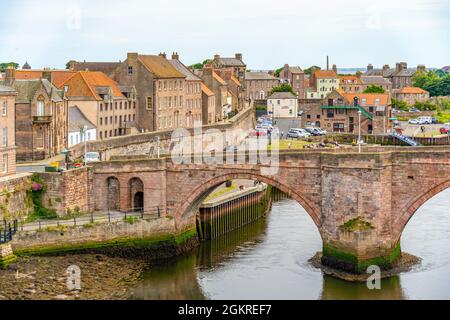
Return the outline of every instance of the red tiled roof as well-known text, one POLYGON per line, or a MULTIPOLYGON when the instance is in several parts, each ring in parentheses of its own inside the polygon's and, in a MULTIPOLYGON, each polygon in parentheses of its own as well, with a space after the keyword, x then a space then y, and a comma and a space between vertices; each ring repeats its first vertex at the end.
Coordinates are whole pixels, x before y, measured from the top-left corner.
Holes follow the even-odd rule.
POLYGON ((208 96, 214 96, 213 90, 212 92, 204 83, 201 83, 201 88, 204 93, 208 96))
POLYGON ((405 87, 401 89, 397 92, 404 94, 425 94, 429 92, 418 87, 405 87))
POLYGON ((319 70, 314 73, 314 74, 316 78, 337 78, 337 75, 334 71, 330 70, 319 70))
POLYGON ((63 83, 61 87, 68 85, 67 97, 90 97, 96 100, 102 100, 97 92, 97 87, 111 87, 112 91, 114 97, 119 98, 124 98, 118 85, 115 81, 110 78, 105 74, 101 72, 93 71, 79 71, 74 75, 63 83))

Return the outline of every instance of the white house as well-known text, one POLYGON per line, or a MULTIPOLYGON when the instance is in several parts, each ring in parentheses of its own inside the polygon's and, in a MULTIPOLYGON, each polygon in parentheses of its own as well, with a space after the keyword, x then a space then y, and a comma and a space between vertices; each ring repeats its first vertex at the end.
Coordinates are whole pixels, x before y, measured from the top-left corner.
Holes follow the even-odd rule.
POLYGON ((267 110, 268 114, 274 118, 296 118, 298 115, 298 99, 295 95, 290 92, 275 92, 268 98, 267 103, 267 110))
POLYGON ((96 140, 96 128, 84 115, 77 106, 70 106, 69 109, 69 148, 80 143, 87 141, 91 141, 96 140), (86 129, 86 132, 83 131, 86 129))

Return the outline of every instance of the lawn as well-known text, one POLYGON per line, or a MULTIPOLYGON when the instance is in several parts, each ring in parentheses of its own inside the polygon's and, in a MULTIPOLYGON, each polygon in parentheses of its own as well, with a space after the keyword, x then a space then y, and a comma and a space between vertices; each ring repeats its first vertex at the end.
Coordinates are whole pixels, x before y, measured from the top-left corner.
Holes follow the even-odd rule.
MULTIPOLYGON (((288 140, 284 139, 286 140, 280 140, 279 142, 279 146, 278 150, 298 149, 303 149, 304 146, 314 144, 314 143, 306 141, 300 140, 288 140)), ((272 145, 268 145, 268 150, 272 150, 272 145)))

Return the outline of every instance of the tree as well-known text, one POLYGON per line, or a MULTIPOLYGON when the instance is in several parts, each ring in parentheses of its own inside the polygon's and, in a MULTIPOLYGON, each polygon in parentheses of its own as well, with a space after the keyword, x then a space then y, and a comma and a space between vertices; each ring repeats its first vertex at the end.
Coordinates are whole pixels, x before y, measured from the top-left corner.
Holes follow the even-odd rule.
POLYGON ((209 59, 204 60, 202 63, 197 63, 190 66, 188 67, 191 69, 203 69, 204 66, 212 60, 209 59))
POLYGON ((391 104, 392 108, 394 108, 398 110, 408 111, 408 106, 406 102, 404 101, 399 100, 392 98, 391 100, 391 104))
POLYGON ((293 91, 292 86, 286 83, 283 83, 278 86, 273 88, 271 92, 271 94, 275 93, 276 92, 290 92, 295 95, 297 94, 293 91))
POLYGON ((285 68, 283 67, 280 68, 275 70, 274 74, 276 77, 280 77, 281 71, 285 68))
POLYGON ((5 72, 8 67, 11 66, 15 69, 18 69, 19 65, 18 63, 13 62, 9 62, 7 63, 0 63, 0 72, 5 72))
POLYGON ((70 61, 66 63, 66 69, 69 70, 70 69, 72 64, 76 62, 77 61, 71 60, 70 61))
POLYGON ((385 90, 380 86, 373 85, 369 85, 364 91, 363 93, 385 93, 385 90))
POLYGON ((413 85, 417 87, 421 88, 429 92, 431 96, 446 96, 450 95, 450 75, 446 75, 442 78, 438 73, 431 71, 427 72, 420 72, 416 73, 413 77, 413 85))
POLYGON ((321 70, 321 68, 317 66, 312 66, 309 68, 304 70, 304 73, 308 75, 311 75, 312 73, 313 67, 317 72, 317 70, 321 70))

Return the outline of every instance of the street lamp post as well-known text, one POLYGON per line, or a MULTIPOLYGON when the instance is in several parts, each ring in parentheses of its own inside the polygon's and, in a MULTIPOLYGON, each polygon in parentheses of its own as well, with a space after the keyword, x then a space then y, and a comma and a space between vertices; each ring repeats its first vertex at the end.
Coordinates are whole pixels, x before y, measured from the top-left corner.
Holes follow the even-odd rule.
POLYGON ((361 153, 361 115, 362 113, 360 109, 358 112, 358 126, 359 130, 357 131, 359 131, 358 136, 358 152, 361 153))

